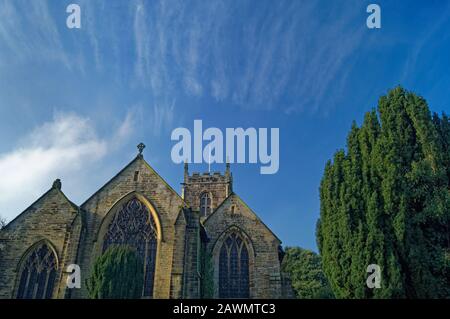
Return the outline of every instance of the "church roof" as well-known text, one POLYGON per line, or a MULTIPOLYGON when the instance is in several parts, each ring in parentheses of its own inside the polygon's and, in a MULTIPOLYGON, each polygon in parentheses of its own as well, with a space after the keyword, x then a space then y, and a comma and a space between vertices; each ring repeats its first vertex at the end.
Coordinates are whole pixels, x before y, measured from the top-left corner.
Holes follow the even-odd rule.
POLYGON ((114 180, 119 176, 126 170, 136 162, 141 161, 145 164, 145 166, 163 182, 167 187, 169 189, 187 206, 187 205, 180 195, 156 172, 150 164, 146 161, 141 153, 139 153, 133 160, 122 169, 113 177, 108 181, 99 189, 80 205, 80 207, 82 207, 103 190, 114 180))
POLYGON ((70 204, 73 208, 79 212, 80 212, 80 207, 68 199, 68 198, 61 189, 61 183, 59 179, 55 180, 51 188, 42 195, 12 220, 2 229, 6 229, 22 216, 34 206, 41 201, 47 197, 50 193, 54 191, 58 192, 59 195, 62 196, 65 201, 70 204))

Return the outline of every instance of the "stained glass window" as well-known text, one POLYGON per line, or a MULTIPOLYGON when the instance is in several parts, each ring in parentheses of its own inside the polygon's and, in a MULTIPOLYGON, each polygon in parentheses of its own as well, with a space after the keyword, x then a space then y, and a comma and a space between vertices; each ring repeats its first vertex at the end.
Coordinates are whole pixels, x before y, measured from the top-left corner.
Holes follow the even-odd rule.
POLYGON ((52 249, 46 244, 44 243, 34 248, 27 256, 21 269, 20 280, 18 285, 17 298, 20 299, 48 299, 52 297, 56 275, 56 271, 57 267, 56 262, 56 257, 52 249))
POLYGON ((219 258, 219 298, 249 298, 249 257, 247 247, 239 236, 235 233, 233 233, 225 240, 221 248, 219 258))
POLYGON ((202 194, 200 198, 200 212, 201 216, 206 216, 211 213, 212 205, 212 201, 211 194, 206 192, 202 194))
POLYGON ((135 249, 138 255, 142 260, 144 264, 144 286, 142 296, 152 298, 157 244, 157 236, 155 223, 151 214, 146 206, 136 198, 134 198, 122 206, 115 216, 109 226, 103 242, 103 252, 112 245, 127 245, 135 249))

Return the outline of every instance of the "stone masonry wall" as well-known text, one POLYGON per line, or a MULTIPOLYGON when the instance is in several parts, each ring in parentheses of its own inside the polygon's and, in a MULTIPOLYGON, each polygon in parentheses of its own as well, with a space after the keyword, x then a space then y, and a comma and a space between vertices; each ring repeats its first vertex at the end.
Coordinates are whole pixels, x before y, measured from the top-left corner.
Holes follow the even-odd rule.
POLYGON ((231 194, 231 177, 216 172, 212 174, 208 173, 198 174, 200 173, 195 173, 191 176, 187 175, 183 184, 184 201, 194 210, 199 211, 200 201, 201 195, 205 192, 209 192, 212 196, 212 212, 231 194))
POLYGON ((200 250, 200 228, 199 215, 197 211, 193 211, 188 209, 187 219, 185 243, 185 262, 184 266, 185 270, 184 277, 184 289, 183 294, 184 298, 200 298, 200 275, 199 271, 200 261, 199 248, 200 250))
POLYGON ((254 255, 249 257, 250 279, 250 298, 282 298, 280 264, 278 254, 279 240, 245 204, 237 195, 233 194, 211 215, 204 222, 204 226, 210 240, 208 244, 208 249, 213 255, 215 267, 215 297, 218 297, 218 252, 220 251, 221 241, 229 231, 236 231, 241 234, 249 249, 249 253, 254 255))
MULTIPOLYGON (((103 241, 102 232, 108 224, 105 220, 113 216, 106 216, 114 208, 130 199, 136 195, 141 196, 153 206, 157 213, 157 218, 161 226, 162 237, 159 241, 156 259, 153 298, 170 298, 170 291, 181 290, 175 286, 182 283, 177 279, 172 283, 172 268, 174 255, 175 237, 175 229, 174 225, 180 211, 185 205, 181 197, 139 156, 82 205, 82 209, 86 211, 86 235, 81 242, 82 250, 79 261, 83 273, 89 275, 95 260, 100 254, 103 241)), ((88 297, 85 286, 73 296, 76 297, 88 297)), ((181 270, 175 269, 175 279, 181 270)))
POLYGON ((67 275, 65 271, 68 265, 73 263, 76 259, 77 247, 82 226, 81 217, 78 210, 74 205, 70 203, 60 190, 56 188, 52 188, 30 207, 9 224, 7 227, 0 231, 0 298, 15 298, 20 268, 20 263, 26 252, 34 245, 40 242, 45 241, 53 247, 57 255, 58 267, 55 286, 53 294, 53 298, 64 298, 66 293, 66 281, 67 275))

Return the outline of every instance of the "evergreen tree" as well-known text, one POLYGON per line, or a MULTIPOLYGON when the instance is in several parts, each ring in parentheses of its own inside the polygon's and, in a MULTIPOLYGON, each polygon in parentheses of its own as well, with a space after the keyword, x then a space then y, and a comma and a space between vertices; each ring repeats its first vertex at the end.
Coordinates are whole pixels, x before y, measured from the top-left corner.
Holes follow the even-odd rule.
POLYGON ((315 298, 324 299, 333 298, 333 294, 326 278, 322 270, 321 259, 319 255, 311 251, 297 247, 286 247, 285 253, 281 267, 282 267, 282 271, 288 273, 292 283, 293 288, 296 294, 297 298, 308 299, 315 298))
POLYGON ((201 299, 209 299, 214 297, 214 268, 212 255, 208 252, 205 244, 202 244, 200 251, 201 257, 200 255, 201 276, 200 285, 201 299))
POLYGON ((87 282, 89 297, 93 299, 137 299, 141 297, 144 283, 143 267, 143 263, 132 248, 125 246, 111 246, 95 262, 91 276, 87 282))
POLYGON ((450 297, 449 265, 450 179, 450 126, 448 117, 444 114, 441 119, 437 114, 432 117, 424 99, 399 87, 379 99, 378 109, 367 113, 360 128, 353 124, 347 140, 347 149, 338 151, 333 160, 327 163, 320 189, 321 206, 320 219, 317 226, 317 240, 323 260, 323 269, 337 298, 429 298, 450 297), (366 284, 366 269, 371 263, 381 266, 381 289, 369 289, 366 284))
POLYGON ((7 220, 0 215, 0 230, 4 228, 8 224, 7 220))

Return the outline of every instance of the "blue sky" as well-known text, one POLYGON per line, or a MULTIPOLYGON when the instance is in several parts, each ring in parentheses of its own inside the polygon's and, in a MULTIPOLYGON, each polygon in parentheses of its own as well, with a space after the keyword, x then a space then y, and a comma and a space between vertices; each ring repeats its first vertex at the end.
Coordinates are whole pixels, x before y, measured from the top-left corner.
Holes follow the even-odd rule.
MULTIPOLYGON (((450 113, 450 3, 445 1, 376 1, 381 6, 382 29, 371 30, 366 27, 366 7, 372 1, 121 1, 46 1, 0 0, 0 214, 11 220, 49 188, 54 178, 62 178, 64 192, 78 205, 136 156, 136 144, 142 141, 146 144, 145 158, 176 190, 180 189, 183 167, 171 162, 170 152, 174 143, 170 139, 171 131, 178 127, 192 128, 194 119, 202 119, 204 127, 280 128, 280 170, 275 175, 260 175, 259 164, 233 164, 234 190, 244 199, 287 245, 296 245, 315 250, 315 226, 320 207, 318 189, 325 163, 336 150, 345 146, 345 137, 354 119, 360 124, 364 113, 375 106, 379 97, 398 84, 425 97, 433 111, 450 113), (67 29, 65 9, 71 2, 81 6, 81 29, 67 29)), ((205 164, 191 166, 191 171, 207 171, 205 164)), ((225 165, 213 164, 212 170, 223 170, 225 165)))

